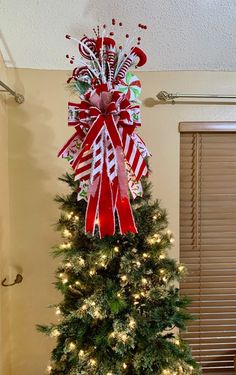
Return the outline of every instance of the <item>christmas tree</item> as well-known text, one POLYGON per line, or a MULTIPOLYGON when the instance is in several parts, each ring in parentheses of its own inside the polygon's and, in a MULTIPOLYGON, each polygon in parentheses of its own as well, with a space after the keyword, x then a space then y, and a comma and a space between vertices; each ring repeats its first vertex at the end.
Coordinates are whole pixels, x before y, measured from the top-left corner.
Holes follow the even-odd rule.
MULTIPOLYGON (((148 168, 146 159, 149 154, 144 143, 134 130, 141 125, 139 107, 140 81, 127 69, 134 64, 141 67, 146 61, 146 55, 138 46, 132 48, 133 40, 127 33, 125 47, 116 48, 111 31, 108 38, 105 34, 107 28, 104 24, 102 35, 94 29, 96 38, 83 37, 78 43, 80 54, 90 61, 90 65, 79 59, 80 67, 76 67, 68 81, 80 96, 81 104, 69 103, 69 125, 75 126, 76 131, 58 155, 67 159, 73 167, 73 174, 66 174, 60 179, 68 184, 71 190, 66 196, 59 196, 55 199, 60 205, 62 212, 56 228, 62 233, 63 242, 54 248, 53 255, 61 257, 61 262, 56 272, 56 286, 63 295, 63 301, 54 306, 58 321, 46 326, 38 326, 39 330, 56 339, 57 343, 53 351, 48 371, 53 375, 194 375, 199 373, 198 366, 191 356, 189 347, 178 335, 191 317, 186 310, 188 300, 180 295, 177 283, 184 273, 184 266, 167 256, 173 241, 172 233, 168 230, 166 212, 159 207, 158 201, 152 201, 150 184, 147 180, 148 168)), ((146 25, 138 24, 141 30, 146 29, 146 25)), ((75 58, 67 56, 72 64, 75 58)))
POLYGON ((152 202, 149 183, 144 183, 144 198, 138 197, 132 203, 138 233, 122 235, 118 234, 100 239, 98 235, 93 237, 84 233, 86 203, 83 201, 77 202, 77 193, 78 185, 72 175, 67 174, 60 179, 66 182, 74 192, 63 197, 56 197, 63 211, 56 228, 62 232, 64 240, 52 253, 56 256, 62 256, 62 261, 56 273, 56 287, 62 292, 64 299, 60 304, 54 306, 59 322, 46 326, 39 326, 40 330, 57 339, 57 345, 53 351, 51 365, 47 368, 52 375, 78 374, 115 375, 151 375, 198 374, 198 367, 192 357, 188 346, 173 329, 185 329, 185 325, 190 317, 185 309, 188 303, 187 297, 181 297, 179 291, 175 284, 184 274, 184 267, 168 256, 167 252, 173 241, 172 233, 167 229, 166 212, 160 209, 158 201, 152 202))

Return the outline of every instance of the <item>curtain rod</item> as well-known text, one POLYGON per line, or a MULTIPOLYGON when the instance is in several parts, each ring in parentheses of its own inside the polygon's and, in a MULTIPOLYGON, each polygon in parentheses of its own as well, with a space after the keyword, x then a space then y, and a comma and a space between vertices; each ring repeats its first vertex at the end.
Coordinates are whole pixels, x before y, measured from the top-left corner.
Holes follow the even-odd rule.
POLYGON ((0 92, 8 92, 12 95, 14 96, 15 100, 18 104, 22 104, 24 101, 24 96, 18 93, 17 93, 14 91, 8 86, 4 83, 5 82, 0 81, 0 86, 4 88, 4 90, 0 90, 0 92))
POLYGON ((232 95, 204 94, 187 94, 173 93, 169 93, 165 91, 160 91, 156 96, 161 103, 166 103, 170 101, 172 101, 172 103, 174 103, 174 99, 179 98, 196 98, 201 99, 205 98, 216 99, 236 99, 236 95, 232 95))

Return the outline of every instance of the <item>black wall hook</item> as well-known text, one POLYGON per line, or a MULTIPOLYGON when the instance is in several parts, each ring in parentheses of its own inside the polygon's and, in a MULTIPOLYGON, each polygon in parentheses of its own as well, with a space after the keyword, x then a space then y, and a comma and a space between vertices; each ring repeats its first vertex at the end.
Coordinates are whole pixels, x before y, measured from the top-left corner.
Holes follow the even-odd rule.
POLYGON ((9 284, 7 282, 6 284, 7 278, 3 279, 1 283, 1 285, 5 287, 12 286, 16 284, 18 284, 22 282, 23 280, 23 276, 21 274, 17 274, 14 282, 9 284))

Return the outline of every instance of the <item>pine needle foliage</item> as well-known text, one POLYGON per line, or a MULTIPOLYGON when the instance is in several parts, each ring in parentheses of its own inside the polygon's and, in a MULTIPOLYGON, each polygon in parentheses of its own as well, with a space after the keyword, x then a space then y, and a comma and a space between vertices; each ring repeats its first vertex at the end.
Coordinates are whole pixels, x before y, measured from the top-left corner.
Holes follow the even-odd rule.
POLYGON ((191 375, 199 374, 200 369, 192 357, 189 346, 179 337, 179 330, 184 330, 191 317, 186 310, 189 300, 181 295, 177 285, 184 272, 184 267, 168 256, 168 250, 172 247, 173 237, 169 230, 166 211, 160 208, 158 200, 152 201, 150 182, 143 181, 144 198, 137 198, 132 203, 138 234, 121 235, 117 232, 114 236, 100 239, 98 233, 93 237, 84 233, 86 201, 77 201, 78 184, 74 180, 72 174, 66 174, 59 179, 69 185, 71 191, 68 195, 55 197, 61 209, 61 215, 55 228, 62 233, 63 242, 52 249, 52 256, 61 258, 55 277, 55 286, 64 296, 59 304, 51 306, 55 311, 59 321, 48 325, 39 325, 38 330, 49 336, 56 338, 56 345, 52 352, 50 365, 47 370, 53 375, 191 375))

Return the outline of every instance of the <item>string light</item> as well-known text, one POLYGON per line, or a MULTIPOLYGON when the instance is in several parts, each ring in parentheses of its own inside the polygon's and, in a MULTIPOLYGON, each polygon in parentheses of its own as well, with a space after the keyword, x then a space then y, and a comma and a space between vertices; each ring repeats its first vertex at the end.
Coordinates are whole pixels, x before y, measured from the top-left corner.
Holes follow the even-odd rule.
POLYGON ((67 229, 64 229, 63 232, 63 236, 68 238, 72 236, 71 232, 67 229))
POLYGON ((136 327, 136 323, 134 319, 134 318, 131 317, 128 325, 129 325, 130 328, 133 329, 136 327))
POLYGON ((123 282, 127 281, 127 276, 126 275, 122 275, 121 278, 121 279, 123 282))
POLYGON ((65 284, 68 282, 68 278, 66 277, 65 276, 62 280, 62 283, 65 284))
POLYGON ((69 219, 71 219, 74 213, 72 212, 68 213, 67 212, 66 217, 69 219))
POLYGON ((121 297, 121 293, 119 291, 117 294, 117 297, 121 298, 119 297, 121 297))
POLYGON ((84 350, 80 350, 78 354, 80 357, 83 357, 85 354, 84 350))
POLYGON ((95 365, 96 367, 96 363, 97 363, 95 359, 94 360, 93 358, 89 360, 89 364, 94 367, 95 365))
POLYGON ((160 254, 159 259, 162 260, 166 258, 166 255, 164 254, 160 254))
POLYGON ((175 344, 178 346, 180 345, 180 340, 179 339, 176 339, 173 341, 174 343, 175 344))
POLYGON ((113 375, 113 373, 109 371, 109 373, 108 371, 106 375, 113 375))
POLYGON ((144 259, 148 258, 150 256, 146 253, 142 253, 144 254, 142 255, 144 259))
POLYGON ((52 367, 53 366, 49 365, 47 367, 47 372, 50 373, 51 373, 52 369, 52 367))
POLYGON ((74 216, 74 220, 77 221, 79 220, 79 217, 78 216, 74 216))
POLYGON ((75 350, 76 346, 77 345, 73 342, 70 342, 68 347, 69 351, 71 351, 75 350))
POLYGON ((174 237, 173 239, 172 237, 170 240, 170 243, 174 243, 175 241, 174 237))
POLYGON ((71 268, 72 266, 73 265, 69 262, 68 261, 65 265, 66 268, 71 268))
POLYGON ((141 281, 143 285, 146 285, 148 282, 149 281, 145 278, 142 278, 141 281))
POLYGON ((184 265, 179 265, 178 268, 179 272, 183 272, 185 269, 184 265))
POLYGON ((127 364, 125 363, 123 363, 122 367, 125 369, 127 369, 127 364))
POLYGON ((81 308, 83 311, 87 310, 88 307, 87 304, 83 304, 81 307, 81 308))
POLYGON ((81 285, 79 281, 76 281, 75 284, 76 285, 78 286, 81 285))
POLYGON ((157 215, 154 215, 153 218, 153 220, 156 220, 157 219, 157 215))
POLYGON ((56 315, 60 315, 61 313, 61 311, 59 307, 56 307, 55 315, 56 313, 56 315))
POLYGON ((119 251, 119 249, 116 245, 114 248, 114 252, 118 253, 119 251))
POLYGON ((165 272, 165 270, 163 269, 161 269, 159 270, 160 274, 164 274, 165 272))
POLYGON ((139 268, 141 265, 140 261, 137 261, 136 264, 139 268))
POLYGON ((172 233, 171 230, 168 229, 166 233, 169 235, 172 233))
POLYGON ((89 272, 90 276, 92 276, 96 274, 96 273, 95 269, 91 269, 89 272))
POLYGON ((82 257, 78 257, 78 262, 80 266, 84 266, 85 265, 85 261, 82 257))
POLYGON ((50 335, 52 336, 50 337, 59 337, 60 335, 60 331, 58 329, 54 329, 52 330, 50 335))

